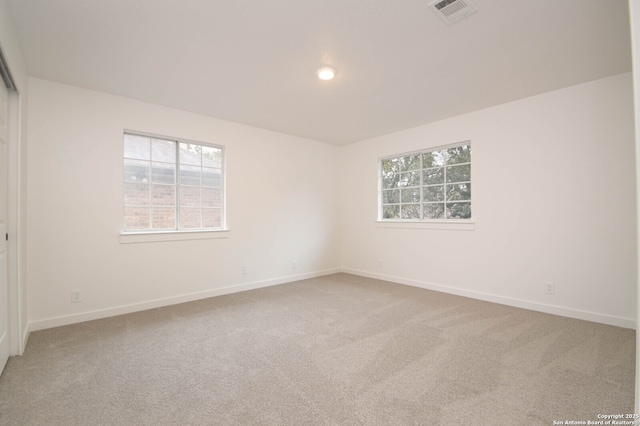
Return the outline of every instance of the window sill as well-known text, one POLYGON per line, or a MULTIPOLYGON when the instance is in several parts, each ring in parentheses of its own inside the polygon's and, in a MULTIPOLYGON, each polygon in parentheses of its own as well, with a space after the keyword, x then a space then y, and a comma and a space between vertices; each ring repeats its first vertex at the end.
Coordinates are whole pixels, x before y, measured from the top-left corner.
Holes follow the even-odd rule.
POLYGON ((451 230, 456 230, 471 231, 475 230, 475 223, 468 221, 403 221, 381 220, 376 221, 376 226, 382 228, 413 229, 451 230))
POLYGON ((122 232, 120 235, 119 240, 121 244, 142 243, 153 242, 176 241, 198 240, 209 239, 223 239, 229 237, 229 229, 224 229, 222 230, 206 230, 184 231, 168 231, 146 232, 122 232))

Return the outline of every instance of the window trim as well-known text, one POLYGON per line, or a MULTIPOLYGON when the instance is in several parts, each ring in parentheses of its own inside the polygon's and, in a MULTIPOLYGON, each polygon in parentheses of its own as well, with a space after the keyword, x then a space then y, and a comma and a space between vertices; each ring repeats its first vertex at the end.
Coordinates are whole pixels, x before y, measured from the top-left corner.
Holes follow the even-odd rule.
POLYGON ((230 229, 222 229, 218 230, 170 230, 143 232, 133 231, 122 231, 119 236, 119 240, 120 244, 144 243, 151 242, 178 241, 214 239, 222 239, 229 238, 230 234, 230 229))
MULTIPOLYGON (((401 219, 393 218, 387 219, 383 218, 383 187, 382 164, 384 160, 419 154, 467 145, 472 145, 471 139, 449 144, 442 145, 411 151, 379 157, 377 161, 377 180, 378 184, 377 195, 377 217, 375 222, 377 227, 385 228, 428 229, 475 230, 475 216, 472 209, 471 218, 467 219, 401 219)), ((421 182, 420 186, 421 194, 424 187, 422 184, 422 172, 425 168, 421 168, 421 182)), ((469 203, 473 206, 473 199, 469 199, 469 203)), ((468 163, 473 165, 473 159, 468 163)))
MULTIPOLYGON (((184 138, 175 137, 128 129, 124 128, 121 135, 123 142, 125 134, 164 140, 175 142, 178 150, 180 143, 191 144, 216 148, 222 150, 222 159, 220 167, 221 171, 221 187, 222 193, 221 202, 222 206, 221 211, 221 226, 218 228, 208 228, 182 229, 178 228, 179 220, 179 205, 178 201, 179 193, 179 183, 177 179, 178 167, 179 165, 176 159, 176 229, 124 230, 124 216, 121 215, 120 243, 133 243, 163 241, 174 241, 204 239, 213 239, 228 238, 229 230, 227 225, 226 176, 226 146, 207 142, 196 141, 184 138)), ((121 159, 121 190, 122 214, 124 215, 124 178, 124 157, 122 154, 121 159)))
POLYGON ((387 219, 385 220, 379 220, 375 221, 376 226, 380 228, 401 229, 417 229, 440 230, 448 230, 471 231, 475 231, 475 222, 471 220, 451 220, 447 221, 437 220, 401 220, 387 219))

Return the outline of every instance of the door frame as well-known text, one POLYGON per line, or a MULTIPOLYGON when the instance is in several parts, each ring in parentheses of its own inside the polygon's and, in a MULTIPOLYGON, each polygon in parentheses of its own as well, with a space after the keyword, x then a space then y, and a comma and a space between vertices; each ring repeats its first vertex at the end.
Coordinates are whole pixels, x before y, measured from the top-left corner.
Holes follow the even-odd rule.
POLYGON ((22 122, 21 118, 22 96, 17 90, 9 89, 8 111, 7 180, 7 230, 9 237, 7 244, 7 269, 9 329, 10 347, 10 355, 23 355, 29 330, 24 327, 24 306, 25 300, 24 287, 23 252, 24 242, 22 237, 25 223, 23 218, 24 192, 20 190, 23 186, 23 152, 20 142, 22 138, 22 122))

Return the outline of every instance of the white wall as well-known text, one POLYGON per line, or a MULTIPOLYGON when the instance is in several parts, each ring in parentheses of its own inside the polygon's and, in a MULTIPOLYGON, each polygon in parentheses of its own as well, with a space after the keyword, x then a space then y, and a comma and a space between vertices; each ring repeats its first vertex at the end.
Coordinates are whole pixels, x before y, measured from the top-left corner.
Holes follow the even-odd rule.
POLYGON ((635 328, 636 306, 636 217, 631 74, 623 74, 338 148, 333 146, 110 95, 36 79, 29 79, 29 142, 28 251, 29 319, 33 330, 339 270, 545 311, 635 328), (228 164, 228 214, 231 231, 228 239, 131 244, 120 244, 122 183, 122 132, 124 128, 226 145, 228 164), (466 140, 473 143, 473 202, 475 230, 390 229, 377 226, 377 158, 466 140), (82 289, 84 302, 71 304, 70 289, 82 289), (556 295, 544 295, 546 281, 556 282, 556 295), (291 269, 291 260, 300 260, 300 270, 291 269), (242 264, 249 265, 250 274, 241 275, 242 264))
POLYGON ((339 267, 338 210, 339 196, 339 148, 329 145, 124 98, 37 79, 29 79, 28 268, 29 314, 32 330, 280 282, 335 271, 339 267), (225 145, 227 158, 227 195, 229 238, 223 239, 132 244, 119 244, 119 234, 122 224, 122 129, 128 129, 225 145), (71 289, 82 289, 84 300, 80 303, 70 303, 71 289), (249 266, 249 274, 242 275, 242 265, 249 266), (293 259, 299 260, 299 269, 292 269, 293 259))
POLYGON ((342 264, 346 271, 533 309, 635 328, 636 310, 636 221, 632 81, 631 74, 627 73, 514 102, 346 146, 341 151, 342 264), (377 158, 384 156, 459 142, 472 140, 473 213, 476 230, 390 229, 377 226, 377 158), (544 295, 546 281, 556 282, 556 295, 544 295))

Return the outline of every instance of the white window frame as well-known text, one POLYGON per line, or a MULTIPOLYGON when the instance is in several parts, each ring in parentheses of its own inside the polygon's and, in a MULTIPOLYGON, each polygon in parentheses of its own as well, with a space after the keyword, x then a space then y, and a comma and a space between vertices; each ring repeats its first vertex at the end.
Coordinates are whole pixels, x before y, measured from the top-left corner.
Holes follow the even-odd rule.
MULTIPOLYGON (((175 142, 176 146, 175 173, 175 182, 169 185, 175 187, 175 228, 167 229, 140 229, 124 230, 125 189, 124 166, 126 158, 123 147, 122 161, 123 170, 120 175, 122 180, 122 224, 123 228, 120 233, 120 243, 136 243, 204 239, 210 239, 227 238, 229 233, 226 218, 226 148, 222 145, 189 140, 182 138, 171 137, 144 132, 128 130, 124 130, 122 137, 124 147, 125 134, 175 142), (221 162, 220 166, 221 180, 220 186, 221 192, 221 222, 219 227, 203 228, 180 228, 180 144, 187 144, 213 148, 221 150, 221 162)), ((203 187, 201 182, 199 188, 203 187)), ((153 162, 152 158, 148 161, 153 162)))
MULTIPOLYGON (((424 176, 423 159, 422 154, 468 145, 472 145, 470 140, 410 152, 382 157, 378 159, 378 204, 377 202, 378 213, 376 222, 378 227, 389 228, 445 229, 454 230, 475 230, 473 211, 473 198, 471 194, 469 202, 471 208, 471 217, 462 219, 454 218, 446 218, 446 209, 445 212, 445 217, 436 219, 423 218, 423 207, 426 203, 423 196, 425 187, 424 176), (387 160, 410 156, 413 155, 420 155, 420 179, 418 187, 420 192, 419 201, 405 204, 419 204, 420 214, 420 218, 384 218, 384 205, 392 205, 397 203, 384 203, 383 162, 387 160)), ((445 192, 445 199, 441 202, 446 206, 446 172, 447 164, 443 165, 445 176, 443 183, 445 192)), ((458 163, 459 165, 468 164, 472 168, 473 158, 467 163, 458 163)), ((397 204, 401 211, 403 202, 402 204, 401 198, 397 204)), ((472 176, 470 176, 470 180, 462 183, 472 184, 472 176)))

